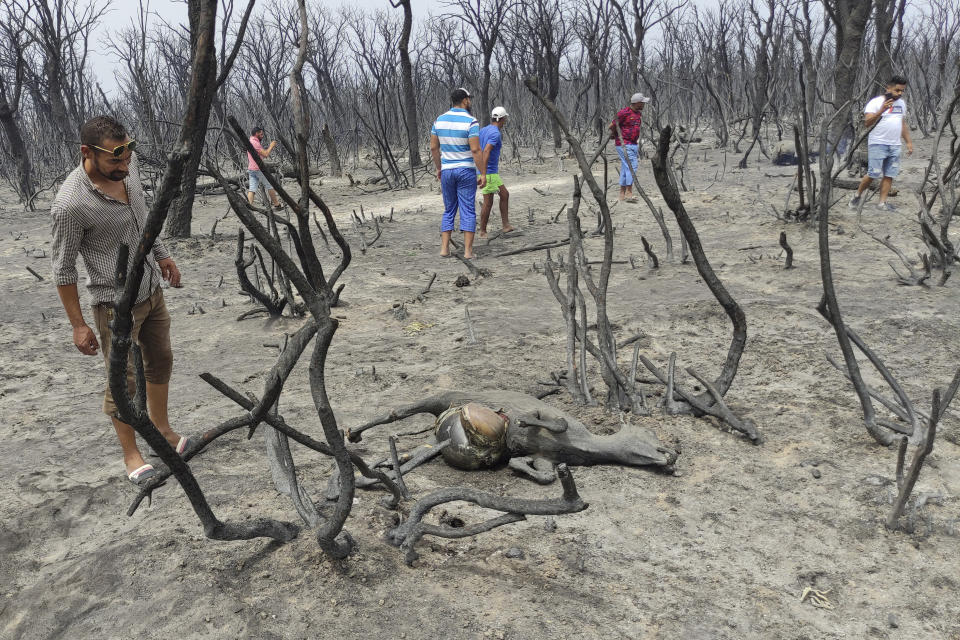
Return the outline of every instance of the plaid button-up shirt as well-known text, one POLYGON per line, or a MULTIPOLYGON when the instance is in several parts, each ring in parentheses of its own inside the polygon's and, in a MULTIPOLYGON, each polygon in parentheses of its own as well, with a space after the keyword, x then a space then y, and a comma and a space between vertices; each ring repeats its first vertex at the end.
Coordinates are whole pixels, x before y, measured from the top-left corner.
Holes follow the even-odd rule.
MULTIPOLYGON (((135 156, 130 163, 130 173, 124 181, 129 203, 124 203, 107 195, 93 184, 81 163, 64 181, 51 208, 53 279, 57 286, 78 283, 76 263, 78 253, 82 256, 87 273, 87 288, 91 295, 93 304, 113 304, 115 288, 114 274, 119 246, 124 243, 130 245, 131 259, 139 243, 148 211, 142 187, 135 156)), ((168 258, 170 254, 162 242, 157 239, 147 260, 136 302, 141 302, 150 296, 161 283, 161 273, 156 261, 168 258)))
POLYGON ((616 146, 623 144, 632 145, 637 144, 641 133, 641 122, 642 118, 641 113, 634 110, 629 106, 619 110, 613 123, 619 125, 621 136, 614 141, 616 146))

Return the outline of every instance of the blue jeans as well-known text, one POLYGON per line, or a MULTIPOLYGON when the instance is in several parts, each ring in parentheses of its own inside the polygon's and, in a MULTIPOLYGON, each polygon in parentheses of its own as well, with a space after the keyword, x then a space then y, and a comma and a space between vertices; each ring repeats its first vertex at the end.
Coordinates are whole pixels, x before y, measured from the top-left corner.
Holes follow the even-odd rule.
POLYGON ((444 169, 441 174, 441 186, 445 210, 442 217, 441 232, 453 231, 455 218, 459 208, 460 218, 460 230, 464 232, 475 232, 476 228, 475 197, 477 189, 477 173, 474 168, 444 169))
POLYGON ((638 156, 639 148, 638 144, 626 144, 616 147, 619 156, 621 160, 620 175, 619 182, 620 186, 631 186, 633 183, 633 178, 630 169, 631 164, 635 173, 638 166, 638 156), (630 165, 627 164, 629 158, 630 165))
POLYGON ((892 178, 898 176, 900 164, 901 145, 868 144, 868 176, 873 179, 884 177, 892 178))

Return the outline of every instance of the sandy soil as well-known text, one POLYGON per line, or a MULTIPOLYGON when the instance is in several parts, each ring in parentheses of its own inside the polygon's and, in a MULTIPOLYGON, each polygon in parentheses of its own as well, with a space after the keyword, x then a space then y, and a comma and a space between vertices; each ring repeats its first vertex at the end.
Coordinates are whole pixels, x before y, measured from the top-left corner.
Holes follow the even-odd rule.
MULTIPOLYGON (((0 637, 6 638, 705 638, 960 638, 960 500, 960 411, 947 416, 916 490, 926 503, 908 514, 914 533, 888 532, 882 524, 894 496, 895 451, 881 448, 865 433, 853 391, 823 355, 840 353, 832 332, 814 310, 821 291, 814 229, 775 220, 769 205, 783 207, 790 171, 762 161, 738 172, 733 159, 703 144, 692 147, 685 200, 713 265, 746 312, 750 333, 740 372, 727 398, 735 410, 757 422, 767 440, 759 448, 705 420, 680 417, 629 418, 682 447, 677 476, 611 466, 573 469, 589 509, 576 515, 529 519, 465 541, 424 539, 414 569, 381 538, 393 520, 375 492, 360 493, 347 529, 359 541, 356 553, 342 563, 327 560, 308 531, 291 543, 208 541, 175 482, 160 490, 151 508, 124 516, 135 490, 123 477, 118 445, 98 405, 103 383, 102 360, 78 355, 49 274, 48 212, 23 213, 6 194, 0 214, 0 470, 0 637), (796 269, 785 271, 776 239, 784 229, 795 251, 796 269), (827 591, 833 609, 816 608, 800 598, 805 586, 827 591), (28 264, 48 278, 42 283, 24 269, 28 264)), ((513 197, 513 221, 525 235, 478 245, 479 260, 493 275, 457 289, 464 265, 437 257, 440 196, 430 182, 409 191, 368 193, 328 179, 321 189, 346 229, 350 209, 395 216, 374 248, 356 255, 346 274, 341 321, 327 365, 330 395, 344 429, 440 387, 533 390, 563 364, 563 320, 541 272, 543 252, 496 259, 495 252, 566 236, 566 226, 549 220, 570 197, 573 163, 526 161, 502 170, 513 197), (392 305, 416 296, 435 271, 439 275, 425 301, 407 305, 408 319, 395 319, 392 305), (468 345, 463 314, 468 304, 480 343, 468 345), (416 320, 427 326, 417 333, 404 328, 416 320)), ((210 370, 235 385, 258 394, 282 333, 295 331, 299 319, 235 321, 251 304, 238 294, 233 263, 237 222, 231 214, 209 238, 212 221, 226 209, 222 196, 197 202, 193 240, 170 242, 186 287, 168 292, 176 360, 170 414, 180 432, 196 433, 238 414, 237 408, 197 378, 210 370)), ((858 230, 856 216, 840 202, 831 239, 845 318, 878 350, 920 407, 928 408, 932 387, 947 384, 957 364, 960 306, 956 282, 925 288, 898 286, 886 262, 895 256, 858 230)), ((667 263, 657 225, 642 204, 618 204, 616 258, 639 257, 638 268, 617 264, 611 283, 610 311, 621 338, 644 332, 644 353, 660 364, 675 350, 680 364, 716 376, 729 342, 729 323, 691 264, 667 263), (664 265, 652 271, 642 255, 641 233, 652 242, 664 265)), ((191 464, 218 515, 226 520, 262 516, 296 520, 290 501, 273 490, 259 435, 250 441, 235 432, 191 464)), ((561 489, 534 485, 505 469, 465 474, 436 461, 407 479, 415 497, 437 487, 464 484, 507 495, 552 498, 561 489)), ((915 254, 913 199, 903 193, 900 213, 864 212, 863 225, 915 254)), ((293 373, 280 404, 289 423, 318 435, 303 365, 293 373)), ((333 466, 328 459, 296 448, 301 478, 318 496, 333 466)), ((548 399, 604 433, 619 429, 619 417, 554 396, 548 399)), ((385 455, 388 433, 428 425, 423 416, 371 433, 358 448, 369 459, 385 455)), ((929 144, 921 140, 915 158, 906 160, 900 186, 917 184, 929 144)), ((448 511, 470 521, 482 514, 468 506, 452 505, 448 511)), ((660 203, 648 164, 642 164, 640 180, 660 203)), ((407 436, 400 445, 413 449, 424 436, 407 436)), ((588 241, 590 254, 599 257, 599 240, 588 241)))

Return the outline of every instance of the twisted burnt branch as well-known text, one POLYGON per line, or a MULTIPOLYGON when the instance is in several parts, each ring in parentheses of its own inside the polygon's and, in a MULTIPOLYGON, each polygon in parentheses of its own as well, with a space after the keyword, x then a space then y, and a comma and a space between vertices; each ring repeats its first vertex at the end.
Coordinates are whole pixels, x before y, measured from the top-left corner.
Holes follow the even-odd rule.
POLYGON ((414 504, 406 521, 387 533, 387 537, 391 544, 405 550, 405 562, 411 566, 419 556, 415 550, 416 543, 425 535, 453 538, 475 535, 502 525, 523 520, 525 515, 557 515, 584 511, 589 505, 579 496, 573 476, 565 464, 557 466, 557 472, 563 487, 563 496, 555 499, 533 500, 499 496, 465 487, 441 489, 429 494, 414 504), (455 501, 470 502, 484 508, 505 512, 505 515, 463 529, 430 525, 421 521, 436 506, 455 501))
POLYGON ((786 253, 785 264, 784 269, 793 269, 793 250, 788 243, 786 233, 782 230, 779 237, 779 245, 783 248, 786 253))
POLYGON ((644 236, 641 236, 641 240, 644 251, 648 255, 652 262, 652 269, 659 269, 659 261, 656 255, 653 251, 650 245, 644 236))
MULTIPOLYGON (((334 450, 328 443, 317 440, 288 425, 281 416, 267 413, 260 420, 302 445, 308 448, 328 456, 334 456, 334 450)), ((383 484, 393 495, 390 506, 395 507, 401 499, 401 493, 397 485, 384 473, 369 465, 355 452, 348 450, 351 462, 364 477, 383 484)), ((263 401, 257 402, 239 393, 214 375, 208 373, 204 373, 199 376, 209 384, 242 407, 252 413, 254 408, 261 405, 263 401)))
POLYGON ((904 465, 908 442, 907 437, 901 437, 899 447, 896 474, 898 490, 898 494, 887 520, 885 524, 888 529, 896 529, 900 518, 912 492, 926 458, 932 452, 938 423, 943 411, 953 397, 941 400, 941 390, 936 388, 933 392, 931 411, 922 443, 916 449, 909 469, 904 476, 904 465))
POLYGON ((672 129, 668 124, 660 133, 657 152, 652 161, 654 175, 662 196, 675 217, 692 255, 699 274, 729 317, 733 327, 733 336, 721 373, 713 383, 721 396, 725 396, 736 375, 740 359, 746 343, 747 331, 746 319, 742 309, 729 293, 712 268, 705 254, 697 231, 685 209, 670 171, 668 158, 672 129))
POLYGON ((259 303, 267 313, 274 317, 280 317, 288 299, 279 297, 274 290, 273 295, 269 296, 254 285, 250 280, 246 270, 256 261, 256 255, 252 252, 248 259, 244 257, 245 249, 245 236, 242 228, 238 233, 237 252, 234 263, 237 271, 239 284, 242 290, 259 303))
MULTIPOLYGON (((447 439, 435 444, 425 444, 415 450, 412 455, 406 453, 400 456, 401 463, 399 467, 399 474, 396 473, 391 461, 387 459, 381 460, 371 467, 383 476, 365 476, 356 480, 356 489, 370 489, 380 483, 382 477, 387 477, 391 482, 409 473, 440 455, 444 449, 451 444, 451 440, 447 439), (392 471, 386 472, 378 472, 381 467, 389 465, 392 471)), ((339 472, 335 469, 328 482, 326 495, 328 499, 336 499, 339 491, 339 472)), ((391 503, 390 508, 396 506, 391 503)), ((394 483, 399 487, 399 482, 394 483)))
MULTIPOLYGON (((709 415, 729 424, 732 428, 745 434, 753 444, 762 444, 762 437, 754 423, 748 419, 742 419, 735 415, 722 400, 723 396, 716 387, 689 367, 686 371, 703 384, 707 390, 707 399, 686 390, 677 383, 674 375, 664 374, 652 361, 640 354, 639 359, 650 372, 670 389, 672 387, 674 391, 690 405, 696 415, 709 415)), ((675 414, 682 413, 682 409, 674 403, 674 399, 664 398, 666 412, 675 414)), ((675 354, 671 354, 671 368, 675 359, 675 354)))

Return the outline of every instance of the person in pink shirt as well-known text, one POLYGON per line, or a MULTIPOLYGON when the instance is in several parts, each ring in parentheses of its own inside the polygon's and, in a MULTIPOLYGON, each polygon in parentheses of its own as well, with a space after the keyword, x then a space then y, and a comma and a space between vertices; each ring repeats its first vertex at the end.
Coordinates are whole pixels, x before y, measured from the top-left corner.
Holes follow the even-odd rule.
MULTIPOLYGON (((250 205, 254 204, 255 195, 261 182, 265 181, 265 177, 251 153, 247 152, 249 181, 247 197, 250 205)), ((249 142, 262 159, 268 158, 276 146, 276 141, 272 141, 265 150, 262 145, 265 134, 262 127, 254 127, 249 142)), ((283 209, 284 205, 280 202, 276 191, 272 188, 268 188, 268 194, 272 202, 274 209, 278 210, 283 209)))

